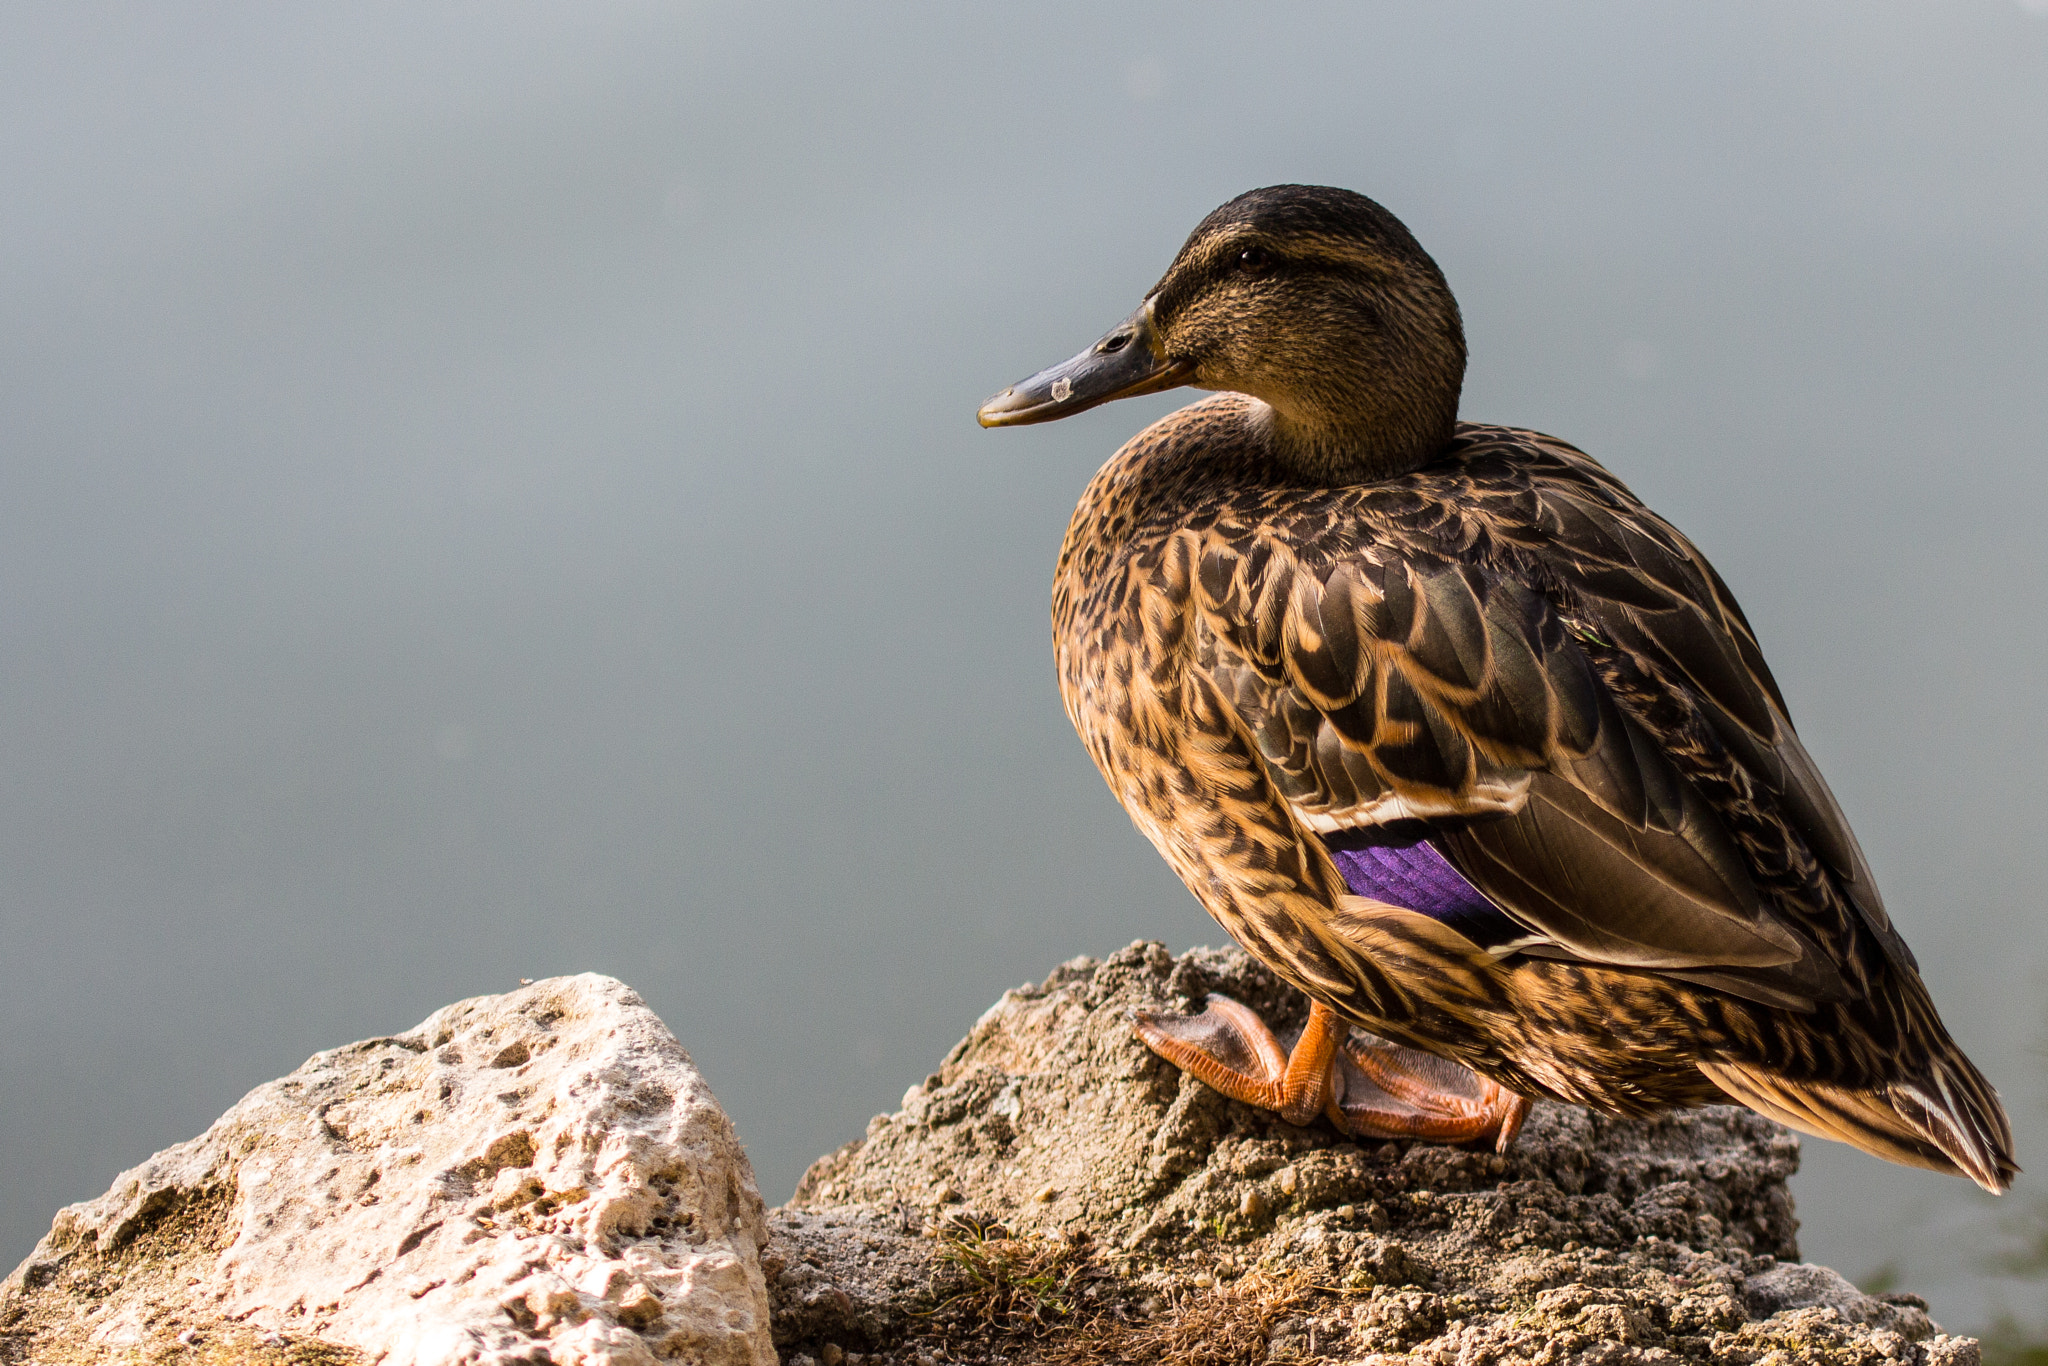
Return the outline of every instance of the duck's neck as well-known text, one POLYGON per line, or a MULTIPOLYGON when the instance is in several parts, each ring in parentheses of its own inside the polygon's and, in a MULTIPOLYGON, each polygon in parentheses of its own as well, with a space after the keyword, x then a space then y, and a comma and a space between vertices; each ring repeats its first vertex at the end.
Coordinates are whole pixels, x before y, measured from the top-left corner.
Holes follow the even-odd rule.
POLYGON ((1291 476, 1307 483, 1332 486, 1377 482, 1411 472, 1432 460, 1448 443, 1452 432, 1440 424, 1390 423, 1376 412, 1369 421, 1340 422, 1326 414, 1288 409, 1253 397, 1248 419, 1273 461, 1291 476))

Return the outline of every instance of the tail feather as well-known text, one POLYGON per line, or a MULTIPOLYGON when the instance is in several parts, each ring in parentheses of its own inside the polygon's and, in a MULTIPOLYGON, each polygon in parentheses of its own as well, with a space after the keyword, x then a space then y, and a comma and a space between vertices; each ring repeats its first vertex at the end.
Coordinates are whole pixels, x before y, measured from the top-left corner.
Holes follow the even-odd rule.
POLYGON ((1816 1081, 1795 1081, 1746 1063, 1702 1062, 1697 1066, 1717 1087, 1741 1103, 1802 1132, 1847 1143, 1890 1161, 1967 1177, 1994 1194, 2003 1193, 2018 1173, 2010 1125, 1994 1090, 1966 1059, 1933 1058, 1923 1081, 1884 1083, 1864 1091, 1816 1081))

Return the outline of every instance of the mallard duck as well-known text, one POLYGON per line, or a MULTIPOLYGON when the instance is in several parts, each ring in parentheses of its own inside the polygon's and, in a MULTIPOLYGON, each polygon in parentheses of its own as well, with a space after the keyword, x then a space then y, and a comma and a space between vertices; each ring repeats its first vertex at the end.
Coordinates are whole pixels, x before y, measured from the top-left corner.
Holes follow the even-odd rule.
POLYGON ((1457 421, 1466 354, 1459 310, 1440 269, 1399 220, 1372 200, 1338 188, 1277 185, 1235 198, 1202 221, 1135 312, 1079 356, 1005 389, 979 411, 985 427, 1041 422, 1181 385, 1218 392, 1151 425, 1116 452, 1087 486, 1062 545, 1051 605, 1059 684, 1068 715, 1116 797, 1216 922, 1311 1002, 1307 1026, 1288 1047, 1243 1004, 1212 995, 1197 1015, 1145 1014, 1135 1026, 1147 1046, 1222 1092, 1303 1125, 1323 1115, 1352 1135, 1510 1145, 1534 1096, 1627 1116, 1733 1100, 1798 1129, 2003 1191, 2019 1169, 1998 1095, 1946 1031, 1844 815, 1799 739, 1744 613, 1703 554, 1586 453, 1535 431, 1457 421))

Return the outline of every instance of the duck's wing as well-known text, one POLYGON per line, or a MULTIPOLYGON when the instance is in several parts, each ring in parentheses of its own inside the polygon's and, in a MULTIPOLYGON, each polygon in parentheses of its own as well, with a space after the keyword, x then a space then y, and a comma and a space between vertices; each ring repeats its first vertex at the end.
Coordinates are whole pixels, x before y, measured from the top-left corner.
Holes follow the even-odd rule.
POLYGON ((1783 829, 1795 828, 1878 936, 1896 944, 1853 836, 1793 732, 1747 625, 1701 555, 1582 455, 1549 455, 1532 463, 1525 451, 1488 486, 1482 461, 1458 488, 1420 486, 1303 512, 1319 530, 1284 515, 1244 527, 1196 531, 1194 598, 1217 648, 1198 651, 1197 668, 1240 716, 1278 790, 1307 828, 1325 836, 1422 824, 1464 875, 1524 930, 1519 951, 1669 973, 1771 1003, 1800 1007, 1856 991, 1817 942, 1839 942, 1824 897, 1789 896, 1780 884, 1801 874, 1783 829), (1736 789, 1707 795, 1700 776, 1719 766, 1736 789), (1759 814, 1753 830, 1728 817, 1747 803, 1759 814))
POLYGON ((1840 901, 1887 956, 1903 967, 1916 968, 1911 952, 1893 927, 1863 851, 1840 806, 1794 729, 1781 694, 1737 600, 1711 564, 1683 534, 1640 504, 1621 482, 1577 449, 1538 434, 1515 432, 1511 437, 1534 445, 1544 456, 1530 467, 1539 516, 1532 523, 1504 517, 1496 523, 1501 540, 1523 556, 1540 558, 1577 605, 1576 616, 1601 658, 1646 667, 1662 690, 1682 696, 1727 755, 1746 790, 1720 805, 1777 817, 1796 837, 1840 901))

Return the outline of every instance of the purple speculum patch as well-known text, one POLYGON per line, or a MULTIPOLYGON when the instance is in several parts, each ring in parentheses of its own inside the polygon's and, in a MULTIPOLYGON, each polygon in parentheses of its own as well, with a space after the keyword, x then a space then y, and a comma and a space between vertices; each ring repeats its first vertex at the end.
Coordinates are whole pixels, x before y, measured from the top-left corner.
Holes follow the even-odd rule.
POLYGON ((1404 840, 1385 830, 1338 831, 1322 839, 1353 895, 1429 915, 1484 948, 1496 948, 1528 937, 1528 931, 1510 918, 1459 872, 1426 835, 1404 840))

